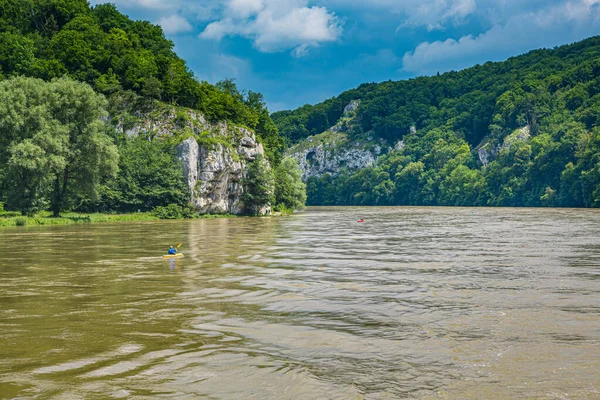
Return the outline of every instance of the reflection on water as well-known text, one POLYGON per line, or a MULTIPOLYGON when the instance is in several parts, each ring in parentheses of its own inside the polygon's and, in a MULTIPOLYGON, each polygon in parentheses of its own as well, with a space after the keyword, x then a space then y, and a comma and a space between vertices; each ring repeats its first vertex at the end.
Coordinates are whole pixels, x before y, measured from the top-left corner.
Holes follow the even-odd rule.
POLYGON ((0 230, 4 250, 0 264, 0 398, 102 399, 106 398, 335 399, 440 398, 600 398, 600 212, 589 210, 414 208, 316 208, 290 218, 228 219, 0 230), (165 244, 183 242, 184 259, 162 260, 165 244))

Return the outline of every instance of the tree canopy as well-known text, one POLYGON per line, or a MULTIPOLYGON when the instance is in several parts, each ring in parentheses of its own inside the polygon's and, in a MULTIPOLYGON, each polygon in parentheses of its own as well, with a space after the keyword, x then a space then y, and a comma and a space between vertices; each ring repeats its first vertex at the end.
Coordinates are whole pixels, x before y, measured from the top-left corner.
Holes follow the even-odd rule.
POLYGON ((114 176, 117 171, 118 151, 111 138, 105 134, 105 127, 100 118, 105 116, 106 100, 87 85, 64 78, 54 80, 48 83, 38 79, 26 78, 14 78, 0 83, 0 168, 4 169, 6 191, 8 207, 30 214, 49 205, 57 217, 73 194, 85 194, 92 198, 96 197, 101 178, 114 176))
POLYGON ((483 64, 461 71, 403 81, 362 85, 315 106, 306 105, 296 110, 274 113, 272 117, 287 143, 295 143, 309 136, 326 130, 341 118, 344 107, 352 100, 361 100, 356 117, 349 123, 348 135, 382 139, 390 145, 390 151, 372 167, 354 173, 344 172, 335 177, 327 176, 308 180, 308 204, 371 205, 483 205, 506 206, 559 206, 596 207, 600 205, 600 188, 597 139, 600 132, 600 37, 593 37, 581 42, 552 49, 537 50, 502 62, 483 64), (403 148, 392 150, 401 140, 403 148))
POLYGON ((136 95, 147 101, 154 99, 202 111, 210 121, 227 121, 253 129, 264 143, 273 163, 278 164, 283 143, 270 117, 263 98, 259 93, 239 91, 233 79, 223 81, 215 86, 203 81, 198 81, 186 64, 173 50, 173 43, 165 37, 161 27, 145 21, 135 21, 120 13, 114 4, 99 4, 92 7, 87 0, 0 0, 0 79, 23 75, 48 80, 65 76, 87 83, 100 93, 105 94, 111 103, 118 104, 125 97, 131 98, 136 95))

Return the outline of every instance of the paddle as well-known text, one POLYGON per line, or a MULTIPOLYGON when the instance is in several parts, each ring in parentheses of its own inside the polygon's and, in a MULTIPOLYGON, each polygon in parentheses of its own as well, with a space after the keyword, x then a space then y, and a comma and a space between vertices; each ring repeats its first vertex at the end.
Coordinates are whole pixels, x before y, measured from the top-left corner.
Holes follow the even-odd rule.
POLYGON ((182 244, 183 243, 181 243, 177 245, 176 248, 178 249, 182 244))

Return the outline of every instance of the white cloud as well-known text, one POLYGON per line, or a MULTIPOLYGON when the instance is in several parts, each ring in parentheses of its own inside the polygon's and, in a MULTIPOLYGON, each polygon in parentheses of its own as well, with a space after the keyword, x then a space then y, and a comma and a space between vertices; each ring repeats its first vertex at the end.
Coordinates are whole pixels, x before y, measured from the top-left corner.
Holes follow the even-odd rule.
POLYGON ((533 48, 546 47, 552 47, 560 43, 564 44, 579 40, 582 38, 600 33, 600 0, 573 0, 541 9, 535 12, 529 12, 509 18, 506 23, 495 25, 486 32, 476 36, 470 35, 464 36, 457 40, 453 39, 448 39, 444 41, 426 42, 421 43, 413 52, 406 53, 403 58, 403 71, 421 74, 431 74, 438 71, 442 72, 461 69, 478 62, 495 61, 519 54, 533 48))
POLYGON ((315 6, 309 7, 306 1, 298 0, 230 0, 221 20, 209 24, 201 34, 200 38, 220 40, 226 36, 241 36, 253 39, 256 48, 264 52, 273 52, 292 49, 295 56, 301 56, 306 54, 310 46, 315 46, 321 43, 334 41, 338 39, 342 31, 341 22, 336 15, 324 7, 315 6))
POLYGON ((162 17, 159 21, 159 25, 162 25, 163 31, 167 34, 175 34, 183 32, 188 32, 193 30, 193 28, 189 22, 184 18, 176 14, 166 17, 162 17))
POLYGON ((478 10, 480 3, 491 2, 512 1, 510 0, 372 0, 368 1, 362 0, 322 0, 321 4, 337 10, 347 10, 351 12, 362 9, 363 12, 375 13, 386 19, 392 16, 398 21, 399 29, 410 27, 425 27, 429 30, 443 29, 449 25, 461 25, 466 18, 474 14, 478 10))
POLYGON ((309 51, 308 46, 309 48, 308 44, 303 44, 299 46, 292 50, 291 54, 296 58, 300 58, 308 54, 309 51))
POLYGON ((227 7, 229 12, 232 17, 244 19, 256 14, 260 12, 264 8, 264 4, 262 0, 231 0, 227 7))

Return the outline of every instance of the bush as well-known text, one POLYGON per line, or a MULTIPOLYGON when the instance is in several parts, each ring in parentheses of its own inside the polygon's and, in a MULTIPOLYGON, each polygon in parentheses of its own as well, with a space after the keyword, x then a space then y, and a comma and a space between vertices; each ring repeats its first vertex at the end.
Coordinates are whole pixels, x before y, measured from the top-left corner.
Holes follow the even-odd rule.
POLYGON ((189 219, 194 218, 198 216, 198 214, 193 207, 189 204, 185 206, 181 206, 177 204, 169 204, 168 206, 164 206, 155 207, 152 212, 153 215, 160 219, 189 219))
POLYGON ((283 204, 280 203, 273 207, 273 211, 276 212, 280 213, 282 215, 292 215, 294 212, 294 210, 287 207, 283 204))
POLYGON ((25 226, 27 223, 27 218, 23 217, 20 217, 15 220, 16 227, 17 226, 25 226))
POLYGON ((16 211, 1 211, 0 213, 0 217, 9 218, 11 218, 21 216, 21 213, 16 211))

